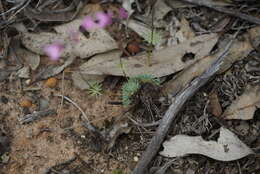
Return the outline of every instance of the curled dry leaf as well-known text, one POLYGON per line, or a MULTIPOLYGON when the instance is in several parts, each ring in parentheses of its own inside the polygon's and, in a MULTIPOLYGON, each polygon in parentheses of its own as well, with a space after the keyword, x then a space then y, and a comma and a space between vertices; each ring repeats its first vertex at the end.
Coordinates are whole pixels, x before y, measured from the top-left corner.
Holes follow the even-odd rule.
POLYGON ((227 119, 237 119, 248 120, 253 118, 256 108, 257 107, 259 107, 260 109, 260 87, 258 86, 248 86, 243 94, 236 99, 225 111, 223 115, 224 118, 227 119))
POLYGON ((253 154, 253 151, 242 142, 238 138, 234 133, 225 128, 221 127, 220 131, 220 135, 217 142, 215 141, 206 141, 200 136, 193 136, 195 137, 184 135, 177 135, 171 138, 170 140, 163 142, 164 150, 159 153, 163 156, 170 157, 177 157, 186 155, 191 154, 199 154, 221 161, 231 161, 239 159, 244 157, 250 154, 253 154))
POLYGON ((96 54, 101 53, 112 50, 117 48, 117 45, 114 39, 103 29, 97 29, 89 32, 89 36, 88 38, 81 33, 78 33, 77 41, 69 37, 72 31, 77 31, 82 23, 82 19, 78 19, 71 22, 61 25, 54 28, 57 33, 42 32, 40 33, 23 33, 22 38, 22 42, 25 47, 33 52, 37 53, 44 56, 43 48, 47 45, 57 42, 65 43, 65 47, 60 57, 74 57, 87 58, 96 54))
POLYGON ((120 51, 115 51, 93 57, 91 60, 82 65, 84 68, 83 72, 86 74, 99 75, 107 75, 124 76, 125 71, 127 76, 134 76, 142 74, 148 74, 152 75, 156 77, 160 77, 168 75, 174 73, 183 69, 193 64, 197 61, 208 55, 211 50, 218 40, 218 36, 215 34, 210 34, 208 35, 202 35, 186 41, 178 45, 173 46, 169 47, 159 50, 153 52, 151 59, 152 59, 151 66, 147 66, 147 53, 141 53, 135 56, 130 57, 126 58, 121 58, 121 64, 120 61, 120 51), (192 59, 184 62, 183 59, 187 54, 193 55, 192 59))

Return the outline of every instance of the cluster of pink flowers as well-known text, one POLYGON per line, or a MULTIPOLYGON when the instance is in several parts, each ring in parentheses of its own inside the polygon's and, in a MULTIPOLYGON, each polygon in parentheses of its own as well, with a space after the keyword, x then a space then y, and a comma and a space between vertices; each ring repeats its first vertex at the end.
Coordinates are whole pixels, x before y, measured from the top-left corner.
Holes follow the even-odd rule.
MULTIPOLYGON (((112 12, 104 13, 106 12, 98 12, 94 15, 96 16, 93 18, 90 16, 86 16, 82 22, 81 26, 87 31, 99 28, 104 28, 108 25, 112 24, 113 14, 112 12)), ((52 44, 44 46, 44 51, 49 58, 54 61, 57 61, 61 55, 63 50, 65 49, 65 45, 59 42, 57 42, 52 44)), ((128 14, 126 10, 124 8, 120 8, 119 11, 119 19, 126 19, 128 18, 128 14)), ((70 39, 77 42, 78 40, 77 36, 79 35, 78 31, 71 31, 70 35, 70 39)))

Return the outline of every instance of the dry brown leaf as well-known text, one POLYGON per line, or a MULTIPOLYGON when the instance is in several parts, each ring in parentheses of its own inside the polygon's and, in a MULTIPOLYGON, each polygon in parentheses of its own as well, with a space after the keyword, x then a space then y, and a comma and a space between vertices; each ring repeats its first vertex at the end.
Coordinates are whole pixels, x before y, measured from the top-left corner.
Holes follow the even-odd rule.
POLYGON ((225 128, 221 127, 220 131, 220 135, 217 142, 215 141, 206 141, 200 136, 193 136, 195 137, 184 135, 177 135, 171 138, 170 140, 163 143, 164 149, 160 154, 167 157, 173 157, 184 156, 190 154, 200 154, 221 161, 231 161, 239 159, 251 154, 255 153, 241 141, 238 138, 234 133, 225 128))
POLYGON ((237 119, 248 120, 253 118, 256 108, 256 107, 260 107, 260 87, 258 86, 248 86, 243 94, 236 99, 225 111, 223 115, 224 119, 237 119))
MULTIPOLYGON (((174 96, 194 78, 200 75, 205 71, 206 71, 211 64, 215 61, 218 56, 219 52, 220 54, 224 48, 224 46, 222 46, 222 47, 217 54, 212 55, 200 60, 194 64, 178 74, 177 75, 174 79, 166 83, 163 89, 165 94, 174 96)), ((244 35, 245 39, 244 41, 236 40, 234 42, 228 54, 224 60, 224 62, 221 67, 218 73, 221 73, 227 70, 235 61, 240 60, 247 56, 253 49, 247 36, 248 35, 244 35)), ((260 37, 260 32, 259 35, 260 37)))
POLYGON ((71 22, 61 25, 54 28, 58 33, 50 33, 46 32, 36 33, 23 33, 22 38, 22 42, 25 47, 33 52, 43 55, 44 54, 43 50, 44 46, 58 41, 66 44, 63 52, 62 53, 61 57, 75 57, 86 58, 92 56, 96 54, 101 53, 112 50, 117 48, 117 44, 111 36, 103 29, 98 29, 90 32, 89 38, 85 37, 81 32, 78 37, 79 41, 77 42, 73 41, 69 36, 72 31, 77 31, 82 22, 82 19, 78 19, 71 22))
POLYGON ((159 50, 153 52, 152 58, 152 62, 151 66, 147 66, 147 54, 143 53, 132 57, 125 58, 121 58, 122 62, 120 65, 120 52, 116 51, 100 55, 95 56, 89 61, 82 65, 83 70, 85 74, 102 75, 107 75, 124 76, 123 70, 125 71, 127 76, 135 76, 141 74, 150 74, 156 77, 160 77, 168 75, 181 70, 193 64, 197 61, 208 55, 211 50, 218 40, 218 36, 215 34, 210 34, 208 35, 204 35, 198 36, 193 39, 184 42, 178 45, 173 46, 169 47, 159 50), (185 62, 181 59, 188 54, 193 54, 194 58, 185 62))

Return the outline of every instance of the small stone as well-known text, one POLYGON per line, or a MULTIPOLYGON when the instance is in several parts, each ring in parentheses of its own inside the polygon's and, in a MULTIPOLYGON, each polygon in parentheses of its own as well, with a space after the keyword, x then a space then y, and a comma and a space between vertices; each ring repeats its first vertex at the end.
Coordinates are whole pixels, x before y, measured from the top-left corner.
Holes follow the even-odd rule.
POLYGON ((134 158, 135 163, 136 162, 140 161, 139 160, 139 159, 136 155, 134 158))

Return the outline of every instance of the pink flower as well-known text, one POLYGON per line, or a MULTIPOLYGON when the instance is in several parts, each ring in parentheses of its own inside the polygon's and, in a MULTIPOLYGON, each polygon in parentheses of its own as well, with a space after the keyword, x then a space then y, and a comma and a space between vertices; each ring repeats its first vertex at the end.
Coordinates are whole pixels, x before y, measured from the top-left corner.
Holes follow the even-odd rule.
POLYGON ((65 47, 64 44, 58 43, 52 43, 54 44, 47 45, 44 47, 44 51, 51 60, 56 61, 58 60, 61 55, 61 54, 65 47))
POLYGON ((119 11, 119 18, 122 19, 127 19, 128 18, 128 14, 126 10, 124 8, 120 8, 119 11))
POLYGON ((103 12, 98 12, 97 14, 96 12, 96 17, 98 26, 101 28, 105 28, 107 25, 112 24, 111 14, 107 14, 103 12))
POLYGON ((83 21, 81 26, 85 29, 88 30, 90 30, 98 28, 105 28, 107 25, 112 24, 112 16, 113 14, 111 12, 107 14, 108 13, 101 12, 99 12, 95 14, 95 20, 93 20, 90 16, 86 16, 83 21))
POLYGON ((89 30, 97 28, 97 24, 95 22, 90 16, 86 16, 83 21, 82 23, 82 27, 84 27, 84 29, 89 30))

